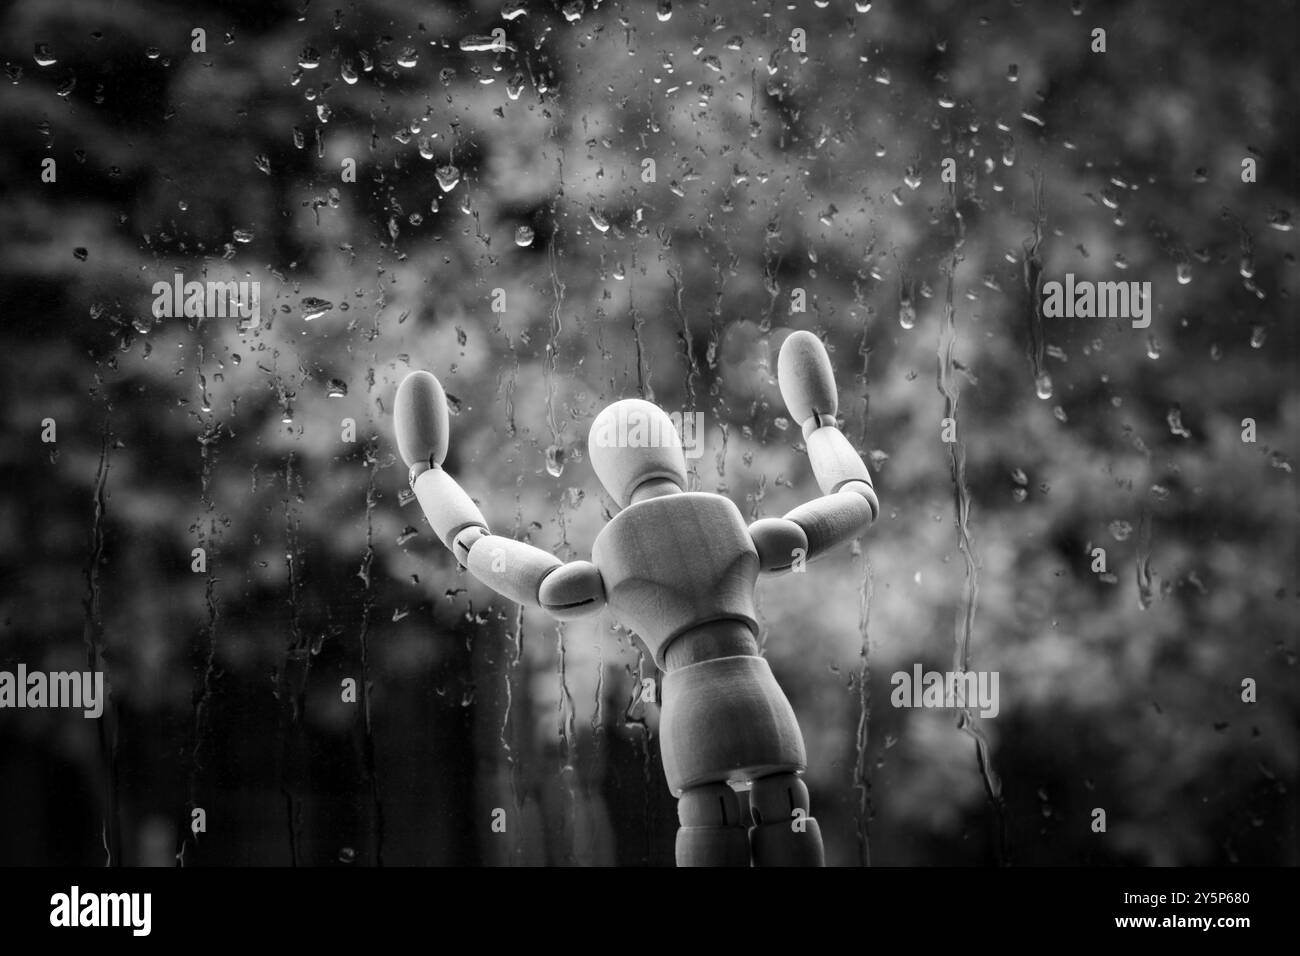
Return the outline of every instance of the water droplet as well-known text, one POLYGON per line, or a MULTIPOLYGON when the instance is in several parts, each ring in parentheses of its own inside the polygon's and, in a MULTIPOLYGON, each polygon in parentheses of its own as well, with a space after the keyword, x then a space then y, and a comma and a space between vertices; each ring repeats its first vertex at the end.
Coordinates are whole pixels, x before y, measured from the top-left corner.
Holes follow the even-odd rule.
POLYGON ((1108 530, 1112 537, 1117 541, 1122 542, 1126 540, 1131 536, 1133 528, 1131 524, 1127 521, 1117 519, 1110 522, 1108 526, 1108 530))
POLYGON ((899 314, 899 322, 901 327, 906 330, 914 328, 916 320, 916 311, 914 305, 908 300, 900 301, 899 314))
POLYGON ((349 59, 345 59, 340 66, 340 75, 344 82, 349 85, 354 85, 358 80, 358 76, 353 62, 349 59))
POLYGON ((270 158, 265 154, 258 154, 254 159, 254 164, 257 169, 267 175, 271 174, 270 158))
POLYGON ((545 452, 546 470, 553 477, 558 478, 562 475, 565 465, 565 452, 559 445, 550 445, 545 452))
POLYGON ((1193 177, 1195 182, 1200 183, 1204 183, 1208 181, 1208 170, 1204 167, 1198 167, 1194 172, 1193 177))
POLYGON ((456 166, 448 164, 438 167, 435 173, 436 178, 440 187, 444 193, 449 192, 454 189, 460 180, 460 171, 456 166))
POLYGON ((67 98, 74 91, 76 84, 76 76, 69 76, 56 87, 56 95, 63 98, 67 98))
POLYGON ((1256 325, 1252 327, 1250 339, 1250 346, 1255 349, 1261 348, 1265 342, 1266 332, 1264 325, 1256 325))
POLYGON ((1053 383, 1050 375, 1046 372, 1040 372, 1035 379, 1035 391, 1038 398, 1042 400, 1049 400, 1053 394, 1053 383))
POLYGON ((320 64, 321 54, 313 47, 307 46, 302 51, 298 59, 298 65, 304 69, 316 69, 320 64))
POLYGON ((1181 407, 1175 406, 1168 410, 1166 417, 1167 423, 1171 433, 1176 436, 1186 438, 1192 437, 1191 433, 1184 425, 1181 418, 1181 407))
POLYGON ((350 847, 342 847, 339 852, 339 861, 343 863, 352 863, 355 859, 355 850, 350 847))
POLYGON ((599 232, 604 233, 608 231, 610 227, 609 223, 601 213, 592 206, 589 210, 589 218, 592 224, 599 232))
POLYGON ((656 13, 659 21, 665 22, 671 19, 672 15, 672 7, 671 0, 658 0, 656 13))
POLYGON ((1147 355, 1150 360, 1159 360, 1161 353, 1161 348, 1157 338, 1153 335, 1148 335, 1147 342, 1147 355))
POLYGON ((396 58, 397 65, 405 69, 410 69, 416 67, 418 60, 418 51, 412 47, 406 47, 396 58))
POLYGON ((509 0, 503 7, 501 13, 502 18, 508 21, 510 21, 527 14, 526 5, 524 0, 509 0))
POLYGON ((1176 274, 1178 283, 1182 285, 1189 284, 1192 280, 1192 268, 1190 262, 1181 262, 1177 264, 1176 274))
POLYGON ((476 35, 465 36, 459 42, 459 49, 463 52, 487 52, 498 50, 500 46, 496 38, 490 35, 476 35))
POLYGON ((584 11, 584 5, 583 0, 572 0, 572 2, 567 3, 562 6, 561 11, 567 22, 575 22, 581 19, 584 11))
POLYGON ((1278 208, 1270 212, 1268 219, 1268 225, 1272 228, 1279 231, 1291 231, 1293 228, 1293 217, 1290 211, 1278 208))
POLYGON ((316 107, 316 112, 319 122, 323 124, 328 123, 332 116, 332 110, 327 104, 319 103, 316 107))
POLYGON ((254 236, 254 232, 250 229, 235 229, 233 232, 233 238, 235 242, 244 244, 253 242, 254 236))
POLYGON ((34 51, 34 59, 38 66, 47 67, 57 63, 57 59, 53 53, 51 47, 46 43, 36 43, 34 51))
POLYGON ((516 245, 522 248, 531 246, 535 238, 535 233, 533 229, 530 225, 524 224, 517 227, 515 231, 514 241, 516 245))
POLYGON ((86 261, 88 257, 88 250, 84 247, 76 247, 74 250, 74 257, 80 261, 86 261))
POLYGON ((1006 77, 1012 83, 1018 82, 1019 74, 1018 65, 1013 63, 1008 65, 1006 77))
POLYGON ((506 87, 507 96, 512 100, 518 100, 524 90, 525 84, 525 78, 523 72, 516 72, 507 80, 506 87))
POLYGON ((324 315, 335 307, 330 301, 315 297, 306 297, 301 300, 300 305, 303 321, 311 321, 324 315))
POLYGON ((875 70, 874 81, 882 85, 890 85, 891 82, 889 70, 882 66, 875 70))
POLYGON ((335 378, 329 381, 327 389, 327 397, 332 398, 341 398, 346 397, 348 390, 348 386, 343 380, 335 378))

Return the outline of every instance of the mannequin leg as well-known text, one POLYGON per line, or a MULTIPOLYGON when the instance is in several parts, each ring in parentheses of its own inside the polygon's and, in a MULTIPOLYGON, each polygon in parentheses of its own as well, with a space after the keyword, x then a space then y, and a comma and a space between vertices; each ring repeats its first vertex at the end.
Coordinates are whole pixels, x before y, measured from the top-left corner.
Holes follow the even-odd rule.
POLYGON ((809 815, 809 797, 807 787, 795 773, 779 773, 753 781, 750 796, 750 808, 754 823, 748 832, 754 866, 824 866, 824 851, 818 822, 809 815))
POLYGON ((750 849, 748 837, 736 795, 727 784, 713 782, 683 791, 677 804, 680 824, 676 840, 676 862, 678 866, 748 866, 750 849))

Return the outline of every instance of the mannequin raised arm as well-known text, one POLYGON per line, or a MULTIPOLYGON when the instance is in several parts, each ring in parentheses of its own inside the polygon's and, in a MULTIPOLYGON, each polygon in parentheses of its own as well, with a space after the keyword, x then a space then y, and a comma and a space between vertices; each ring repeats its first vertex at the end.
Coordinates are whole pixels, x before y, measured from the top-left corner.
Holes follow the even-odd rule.
POLYGON ((765 571, 781 571, 791 566, 795 549, 802 548, 810 560, 862 534, 879 514, 879 504, 866 464, 838 428, 835 419, 838 403, 833 370, 823 343, 811 332, 795 331, 784 341, 778 357, 778 384, 792 418, 799 424, 806 442, 810 463, 823 495, 797 507, 779 519, 761 519, 749 527, 765 571))
POLYGON ((598 612, 605 604, 604 586, 594 565, 586 561, 562 562, 550 553, 526 543, 492 534, 479 508, 461 486, 441 467, 449 447, 449 419, 445 394, 437 378, 427 371, 412 371, 398 386, 394 404, 394 430, 399 453, 409 469, 408 479, 425 516, 441 541, 479 581, 518 604, 544 608, 550 615, 563 620, 579 618, 598 612))

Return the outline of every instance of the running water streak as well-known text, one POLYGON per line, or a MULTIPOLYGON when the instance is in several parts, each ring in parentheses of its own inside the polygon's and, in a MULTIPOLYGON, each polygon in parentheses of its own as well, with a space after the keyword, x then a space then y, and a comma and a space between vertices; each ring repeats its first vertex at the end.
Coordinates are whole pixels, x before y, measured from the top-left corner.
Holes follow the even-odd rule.
POLYGON ((853 786, 858 795, 855 811, 855 819, 860 866, 871 866, 869 835, 870 820, 873 814, 869 756, 869 733, 872 703, 870 689, 870 652, 869 629, 871 602, 873 591, 873 567, 864 555, 859 597, 859 630, 861 637, 860 662, 856 680, 858 695, 859 715, 855 738, 857 754, 853 778, 853 786))
POLYGON ((558 227, 548 247, 548 262, 553 293, 553 304, 551 312, 551 326, 543 368, 546 390, 547 424, 550 432, 552 448, 559 445, 560 433, 555 411, 556 369, 559 346, 558 342, 562 329, 561 311, 565 290, 565 286, 558 276, 555 247, 559 232, 558 227))
POLYGON ((682 305, 684 290, 680 266, 677 271, 669 267, 666 272, 672 284, 673 290, 672 303, 682 330, 681 335, 684 352, 688 368, 684 383, 688 408, 694 408, 696 403, 695 382, 700 372, 694 349, 691 330, 682 305))
POLYGON ((1044 175, 1040 169, 1032 173, 1033 183, 1034 226, 1032 235, 1023 242, 1023 277, 1028 301, 1026 313, 1028 328, 1027 352, 1037 396, 1044 401, 1052 397, 1052 380, 1044 365, 1045 342, 1042 311, 1042 267, 1041 250, 1046 214, 1044 194, 1044 175))
MULTIPOLYGON (((954 671, 964 673, 970 670, 970 649, 978 597, 978 570, 974 557, 969 522, 971 501, 965 475, 965 449, 962 440, 948 442, 959 548, 965 565, 965 584, 960 617, 955 628, 954 671)), ((957 205, 956 184, 951 184, 949 192, 955 227, 954 242, 951 257, 946 266, 946 288, 943 320, 940 328, 937 385, 945 403, 944 417, 957 425, 959 392, 954 374, 954 351, 956 339, 955 275, 962 258, 961 250, 964 242, 964 221, 957 205)), ((974 740, 978 767, 988 800, 995 813, 995 856, 1000 866, 1007 862, 1005 808, 999 779, 993 768, 987 740, 966 700, 959 701, 957 727, 974 740)))
MULTIPOLYGON (((106 500, 106 484, 110 466, 111 431, 107 416, 102 429, 101 448, 92 494, 93 505, 88 558, 85 571, 86 595, 83 601, 84 615, 83 638, 86 649, 88 671, 105 671, 104 627, 102 619, 99 580, 99 570, 104 560, 106 500)), ((101 828, 107 866, 122 866, 121 837, 117 790, 116 735, 109 730, 110 721, 116 726, 110 682, 105 679, 110 691, 104 719, 97 721, 97 739, 104 775, 105 816, 101 828)))
POLYGON ((377 441, 372 439, 366 449, 364 462, 368 472, 365 502, 366 530, 366 547, 358 576, 362 579, 364 588, 361 626, 358 640, 361 675, 361 696, 364 726, 363 760, 371 798, 375 843, 375 866, 383 866, 384 818, 382 795, 377 768, 375 741, 373 736, 369 650, 370 628, 376 605, 373 590, 372 570, 375 556, 373 514, 377 498, 375 479, 379 464, 377 441))
MULTIPOLYGON (((853 785, 858 794, 855 816, 860 866, 871 866, 869 825, 874 812, 871 789, 871 766, 869 758, 870 728, 872 704, 870 689, 871 668, 869 628, 871 605, 874 588, 874 568, 865 555, 861 555, 863 565, 859 593, 859 629, 860 637, 859 668, 855 679, 858 698, 858 720, 855 738, 856 752, 853 785)), ((870 404, 867 388, 871 350, 868 346, 864 319, 864 329, 859 351, 862 357, 862 367, 859 378, 863 386, 863 408, 858 436, 858 447, 867 448, 866 435, 870 404)))
MULTIPOLYGON (((212 695, 215 670, 216 646, 220 609, 216 594, 215 572, 217 553, 215 545, 219 524, 215 517, 215 505, 210 492, 211 476, 216 460, 216 445, 221 425, 209 414, 203 421, 203 433, 198 439, 201 449, 200 500, 204 510, 197 523, 199 547, 203 549, 206 559, 205 603, 207 620, 202 636, 206 644, 204 671, 193 703, 188 762, 188 808, 191 812, 200 805, 198 792, 199 776, 202 769, 202 750, 208 730, 208 710, 212 695)), ((198 836, 187 829, 176 854, 177 865, 184 867, 185 852, 192 840, 197 846, 198 836)))

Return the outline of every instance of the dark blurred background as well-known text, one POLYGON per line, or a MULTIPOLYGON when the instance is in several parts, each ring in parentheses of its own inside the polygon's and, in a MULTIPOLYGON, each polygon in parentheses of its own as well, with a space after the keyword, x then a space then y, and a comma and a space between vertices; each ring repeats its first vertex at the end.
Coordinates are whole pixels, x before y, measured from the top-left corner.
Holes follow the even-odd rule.
POLYGON ((791 328, 823 334, 838 372, 845 432, 873 465, 883 518, 854 548, 760 587, 764 649, 807 735, 813 805, 833 864, 1297 864, 1297 436, 1295 3, 906 2, 598 3, 254 2, 218 4, 16 0, 0 14, 2 416, 0 669, 104 669, 113 697, 100 722, 71 711, 0 711, 0 864, 671 864, 676 814, 660 768, 657 706, 638 697, 654 666, 607 616, 563 626, 497 598, 457 569, 408 496, 391 435, 391 395, 410 368, 433 370, 454 398, 451 469, 498 529, 568 557, 584 557, 611 508, 583 455, 589 420, 608 401, 637 395, 705 418, 703 456, 691 460, 693 487, 732 495, 747 516, 778 515, 818 493, 774 383, 776 348, 791 328), (961 728, 954 712, 890 707, 892 672, 952 668, 969 650, 969 667, 1000 673, 1000 714, 961 728), (1036 286, 1066 274, 1153 283, 1153 323, 1038 317, 1036 286), (152 285, 184 278, 260 282, 262 322, 154 317, 152 285))

